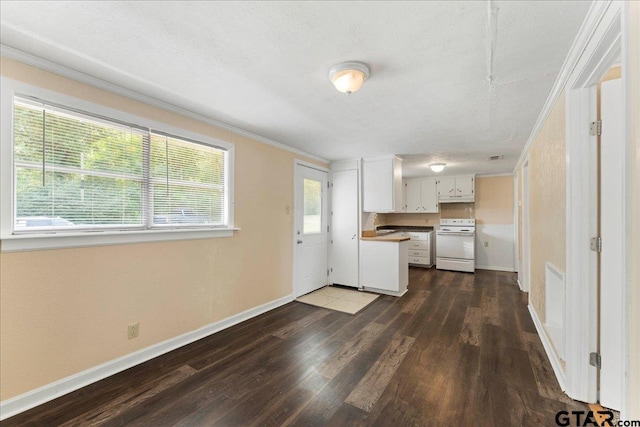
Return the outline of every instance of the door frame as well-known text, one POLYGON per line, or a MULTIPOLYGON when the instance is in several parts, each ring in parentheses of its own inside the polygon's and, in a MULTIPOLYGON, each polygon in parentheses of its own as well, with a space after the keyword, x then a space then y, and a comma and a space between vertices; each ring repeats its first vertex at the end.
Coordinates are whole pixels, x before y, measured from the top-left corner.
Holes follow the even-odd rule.
MULTIPOLYGON (((520 220, 522 213, 522 206, 520 206, 518 202, 520 197, 519 183, 521 179, 519 171, 515 171, 513 174, 513 190, 514 198, 513 202, 514 222, 514 229, 513 233, 514 243, 514 247, 513 251, 514 257, 514 270, 518 275, 521 267, 520 258, 520 244, 521 244, 519 235, 521 227, 520 220)), ((517 281, 520 290, 523 290, 519 278, 517 281)))
MULTIPOLYGON (((569 77, 566 86, 566 163, 567 167, 566 182, 566 280, 567 288, 565 330, 567 347, 566 380, 567 395, 575 399, 587 402, 596 402, 598 398, 597 380, 598 370, 589 364, 589 353, 597 351, 598 325, 598 296, 596 254, 589 249, 589 239, 597 234, 597 169, 596 137, 589 134, 589 122, 597 120, 595 87, 610 67, 621 57, 623 78, 623 97, 627 86, 624 81, 625 67, 625 54, 622 44, 622 32, 623 5, 619 2, 600 3, 600 18, 593 26, 592 35, 569 77)), ((621 300, 619 306, 610 309, 622 310, 623 346, 626 359, 623 371, 627 373, 628 363, 627 329, 628 319, 625 305, 621 300)), ((627 396, 623 395, 621 413, 623 419, 626 412, 627 396)), ((626 151, 627 130, 623 129, 623 137, 626 151)), ((626 287, 626 272, 622 272, 624 280, 619 286, 626 287)), ((623 389, 627 390, 625 374, 623 375, 623 389)), ((621 217, 625 215, 626 206, 622 206, 621 217)), ((625 117, 625 128, 629 118, 625 117)), ((620 294, 626 295, 626 288, 620 294)), ((628 175, 624 169, 622 176, 628 175)), ((622 235, 622 245, 626 244, 622 235)), ((625 186, 624 180, 619 184, 625 186)))
MULTIPOLYGON (((309 168, 324 172, 327 174, 327 182, 329 182, 329 169, 313 163, 294 158, 293 163, 293 178, 292 182, 293 200, 293 206, 291 210, 292 214, 292 247, 293 251, 292 280, 292 295, 294 300, 298 294, 297 271, 299 259, 298 260, 297 243, 298 237, 296 234, 296 208, 298 201, 298 196, 296 190, 296 184, 298 177, 298 167, 300 166, 309 168)), ((327 188, 326 199, 327 224, 330 229, 330 215, 327 214, 331 211, 331 200, 329 192, 330 188, 327 188)), ((326 243, 327 250, 325 254, 328 266, 329 264, 329 233, 327 230, 323 230, 327 244, 326 243)), ((327 275, 327 285, 329 278, 327 275)))
POLYGON ((522 262, 520 266, 519 275, 523 279, 520 283, 520 287, 523 292, 529 293, 530 289, 531 272, 530 227, 530 184, 529 161, 529 156, 527 156, 522 166, 522 206, 520 207, 522 211, 522 228, 521 232, 522 242, 522 262))

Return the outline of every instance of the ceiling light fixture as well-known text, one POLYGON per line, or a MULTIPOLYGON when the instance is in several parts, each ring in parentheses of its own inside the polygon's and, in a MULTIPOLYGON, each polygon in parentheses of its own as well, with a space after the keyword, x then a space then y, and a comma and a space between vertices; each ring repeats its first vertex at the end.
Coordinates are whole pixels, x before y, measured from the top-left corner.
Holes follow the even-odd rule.
POLYGON ((344 62, 333 66, 329 73, 329 78, 338 91, 349 95, 354 92, 358 91, 362 86, 365 80, 369 78, 370 74, 368 66, 359 62, 344 62))
POLYGON ((434 164, 430 164, 429 166, 433 172, 440 172, 445 169, 446 164, 444 163, 432 163, 434 164))

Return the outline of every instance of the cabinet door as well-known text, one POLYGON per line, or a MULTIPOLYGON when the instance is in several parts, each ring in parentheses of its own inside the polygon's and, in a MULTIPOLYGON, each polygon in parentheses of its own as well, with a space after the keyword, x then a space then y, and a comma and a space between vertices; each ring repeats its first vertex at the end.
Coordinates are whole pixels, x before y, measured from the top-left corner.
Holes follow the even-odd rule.
POLYGON ((460 177, 456 177, 455 181, 456 187, 456 196, 465 197, 473 196, 474 192, 474 180, 473 176, 464 176, 460 177))
POLYGON ((455 190, 456 192, 456 179, 453 177, 443 177, 438 180, 438 194, 440 198, 452 198, 456 195, 455 190))
POLYGON ((390 212, 394 211, 394 175, 392 159, 384 159, 382 160, 372 160, 363 162, 363 208, 364 212, 390 212))
POLYGON ((437 182, 438 181, 434 178, 421 179, 421 211, 427 213, 438 213, 438 205, 437 182))
POLYGON ((391 212, 402 212, 404 204, 402 197, 403 188, 402 175, 402 160, 396 157, 393 157, 392 162, 393 186, 392 203, 392 207, 391 212))
POLYGON ((407 184, 406 180, 402 180, 402 212, 407 212, 407 184))
POLYGON ((393 212, 402 212, 403 208, 402 191, 402 161, 396 157, 391 158, 379 159, 365 159, 363 162, 363 210, 366 212, 378 212, 382 213, 393 212))
POLYGON ((406 202, 406 212, 411 213, 422 212, 421 193, 421 181, 416 179, 406 180, 406 193, 407 197, 406 202))

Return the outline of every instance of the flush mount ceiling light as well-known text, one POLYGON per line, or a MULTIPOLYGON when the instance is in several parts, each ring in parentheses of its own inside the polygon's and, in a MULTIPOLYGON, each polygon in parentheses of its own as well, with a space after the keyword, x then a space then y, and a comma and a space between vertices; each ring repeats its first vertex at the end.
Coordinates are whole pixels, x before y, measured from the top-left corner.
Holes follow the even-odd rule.
POLYGON ((429 166, 433 172, 440 172, 445 169, 446 164, 444 163, 432 163, 434 164, 430 164, 429 166))
POLYGON ((358 91, 362 86, 365 80, 369 77, 370 73, 369 68, 365 64, 358 62, 344 62, 333 66, 329 73, 329 78, 338 91, 349 95, 354 92, 358 91))

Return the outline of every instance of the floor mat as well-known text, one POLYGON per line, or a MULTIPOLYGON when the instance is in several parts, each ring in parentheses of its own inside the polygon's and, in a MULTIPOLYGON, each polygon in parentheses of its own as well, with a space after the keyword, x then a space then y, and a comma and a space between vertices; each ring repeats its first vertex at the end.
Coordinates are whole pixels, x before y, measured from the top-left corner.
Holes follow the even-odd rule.
POLYGON ((296 300, 307 304, 334 310, 350 314, 355 314, 363 309, 377 298, 380 295, 352 290, 332 286, 328 286, 297 298, 296 300))

